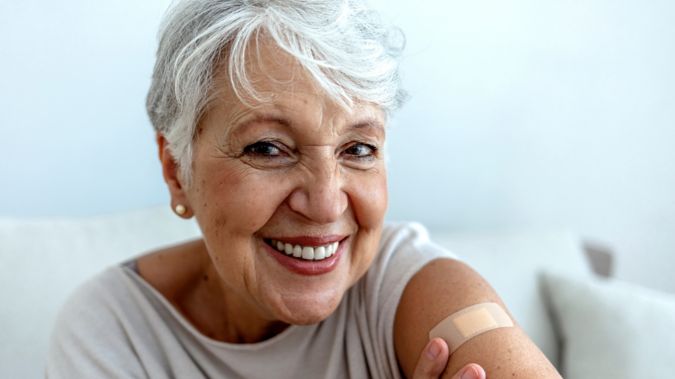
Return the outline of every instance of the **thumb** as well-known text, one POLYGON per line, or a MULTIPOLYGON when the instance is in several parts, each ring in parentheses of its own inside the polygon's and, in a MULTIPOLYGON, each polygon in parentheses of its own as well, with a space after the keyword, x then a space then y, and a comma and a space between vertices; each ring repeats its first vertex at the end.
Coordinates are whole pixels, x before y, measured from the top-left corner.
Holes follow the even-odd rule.
POLYGON ((486 379, 486 373, 480 365, 472 363, 465 366, 454 375, 451 379, 486 379))
POLYGON ((448 347, 445 341, 439 338, 433 338, 426 346, 420 355, 418 362, 413 374, 413 379, 424 379, 431 378, 438 379, 446 367, 449 355, 448 347))

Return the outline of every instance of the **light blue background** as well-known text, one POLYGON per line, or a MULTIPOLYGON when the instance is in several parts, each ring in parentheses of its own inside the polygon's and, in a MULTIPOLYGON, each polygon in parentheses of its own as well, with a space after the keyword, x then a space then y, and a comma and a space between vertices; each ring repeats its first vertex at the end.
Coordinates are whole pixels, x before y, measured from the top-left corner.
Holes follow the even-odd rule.
MULTIPOLYGON (((388 218, 420 220, 433 229, 460 230, 519 228, 566 228, 614 247, 618 256, 617 276, 654 287, 675 291, 670 270, 675 264, 675 2, 652 0, 389 1, 374 1, 388 19, 401 26, 409 38, 403 65, 404 81, 413 98, 392 121, 389 135, 391 204, 388 218)), ((0 217, 79 216, 125 210, 169 202, 156 158, 152 131, 144 111, 144 97, 149 83, 159 20, 168 2, 157 0, 107 2, 26 0, 22 2, 2 0, 0 7, 0 217)))

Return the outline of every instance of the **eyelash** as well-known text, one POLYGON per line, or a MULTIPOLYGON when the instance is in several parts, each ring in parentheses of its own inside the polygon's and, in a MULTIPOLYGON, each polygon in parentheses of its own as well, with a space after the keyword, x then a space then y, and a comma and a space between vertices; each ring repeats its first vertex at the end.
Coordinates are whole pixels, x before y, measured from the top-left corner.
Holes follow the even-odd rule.
POLYGON ((273 158, 281 155, 284 153, 282 149, 272 142, 270 141, 259 141, 245 147, 242 153, 242 155, 254 156, 255 157, 273 158), (255 150, 262 147, 269 149, 274 149, 278 151, 278 154, 263 153, 255 150))
MULTIPOLYGON (((245 147, 242 152, 241 156, 247 156, 255 158, 269 159, 273 159, 287 155, 285 150, 272 141, 259 141, 245 147), (263 151, 259 151, 262 149, 266 149, 263 151), (269 152, 274 149, 274 152, 269 152)), ((369 144, 360 142, 356 142, 344 149, 344 152, 348 155, 348 159, 363 161, 373 160, 378 154, 378 149, 376 146, 369 144), (358 148, 364 148, 369 151, 366 153, 353 151, 358 148)))
POLYGON ((345 148, 345 152, 347 152, 357 147, 364 147, 368 149, 369 151, 367 155, 352 154, 352 159, 367 160, 373 159, 377 154, 378 150, 376 146, 370 144, 358 142, 353 144, 346 149, 345 148))

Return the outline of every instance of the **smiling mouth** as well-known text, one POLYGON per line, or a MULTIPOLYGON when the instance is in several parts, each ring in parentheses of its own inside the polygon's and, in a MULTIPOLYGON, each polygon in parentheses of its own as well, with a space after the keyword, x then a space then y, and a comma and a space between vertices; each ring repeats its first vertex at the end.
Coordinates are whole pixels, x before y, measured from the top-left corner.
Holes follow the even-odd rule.
POLYGON ((309 261, 320 261, 329 258, 335 254, 338 249, 340 241, 337 241, 319 246, 303 246, 303 245, 287 243, 272 239, 265 239, 265 243, 266 243, 278 251, 288 256, 309 261))

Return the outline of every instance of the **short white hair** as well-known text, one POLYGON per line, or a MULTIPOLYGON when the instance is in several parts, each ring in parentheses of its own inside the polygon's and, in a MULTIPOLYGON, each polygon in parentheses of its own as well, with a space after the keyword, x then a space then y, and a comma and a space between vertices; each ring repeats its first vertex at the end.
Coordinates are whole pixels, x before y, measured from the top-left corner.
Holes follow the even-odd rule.
POLYGON ((260 101, 265 100, 255 90, 247 75, 246 50, 252 39, 257 39, 260 32, 264 32, 284 51, 294 58, 326 94, 342 106, 350 108, 355 100, 376 104, 389 114, 400 106, 405 98, 405 92, 401 89, 398 68, 398 59, 405 41, 400 30, 386 25, 361 0, 185 0, 176 2, 168 11, 160 29, 156 62, 146 104, 147 111, 155 130, 167 139, 171 153, 178 164, 180 174, 186 185, 190 183, 192 159, 192 143, 197 125, 205 109, 215 85, 214 80, 216 68, 223 66, 218 62, 224 58, 231 87, 242 102, 247 98, 260 101))

